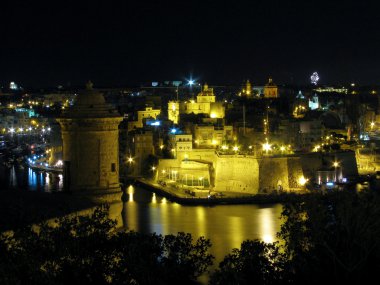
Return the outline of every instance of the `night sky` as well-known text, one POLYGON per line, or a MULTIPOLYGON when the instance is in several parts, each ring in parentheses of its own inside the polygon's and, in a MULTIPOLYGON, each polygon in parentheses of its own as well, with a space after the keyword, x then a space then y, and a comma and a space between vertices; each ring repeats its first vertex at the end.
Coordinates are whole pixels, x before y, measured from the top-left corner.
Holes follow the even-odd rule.
POLYGON ((380 12, 374 1, 302 1, 298 0, 288 1, 164 1, 110 1, 80 1, 50 1, 48 5, 32 1, 2 1, 0 20, 0 84, 6 84, 10 81, 15 81, 25 87, 54 86, 60 84, 78 85, 90 79, 97 85, 108 86, 120 86, 137 85, 144 82, 167 80, 183 80, 191 75, 200 81, 212 84, 238 84, 248 77, 255 84, 263 84, 270 74, 276 83, 306 84, 312 71, 318 71, 321 77, 321 84, 345 84, 351 82, 362 84, 380 84, 380 12))

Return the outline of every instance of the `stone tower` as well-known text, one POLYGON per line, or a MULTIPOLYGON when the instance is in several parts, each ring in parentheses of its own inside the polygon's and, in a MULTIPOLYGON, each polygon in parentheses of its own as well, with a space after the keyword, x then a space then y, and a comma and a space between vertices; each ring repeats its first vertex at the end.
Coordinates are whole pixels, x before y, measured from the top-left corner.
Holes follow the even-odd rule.
POLYGON ((85 91, 78 96, 74 105, 57 120, 61 126, 63 145, 64 177, 64 188, 69 191, 89 193, 98 195, 109 194, 116 192, 120 192, 119 178, 118 145, 118 125, 123 119, 112 106, 106 103, 103 95, 92 88, 92 83, 89 82, 85 91))
POLYGON ((264 98, 277 98, 278 96, 278 88, 276 84, 274 84, 272 78, 270 77, 267 84, 264 87, 264 98))

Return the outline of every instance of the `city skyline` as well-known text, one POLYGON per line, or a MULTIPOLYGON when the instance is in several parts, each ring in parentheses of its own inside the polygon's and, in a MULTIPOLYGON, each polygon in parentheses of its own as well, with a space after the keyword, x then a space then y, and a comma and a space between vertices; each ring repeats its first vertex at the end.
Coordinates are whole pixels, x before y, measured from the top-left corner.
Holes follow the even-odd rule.
POLYGON ((159 3, 145 2, 104 4, 95 3, 60 6, 51 4, 44 6, 37 3, 13 3, 4 7, 7 12, 1 20, 2 43, 0 80, 3 84, 14 81, 25 87, 64 85, 78 85, 90 79, 100 86, 124 85, 138 85, 146 81, 183 80, 192 74, 202 81, 217 84, 230 84, 240 82, 245 79, 251 79, 253 84, 265 82, 270 75, 276 83, 307 84, 312 73, 317 70, 321 77, 320 84, 346 84, 352 82, 360 84, 377 84, 380 62, 376 52, 380 47, 380 33, 376 30, 379 20, 374 3, 360 3, 356 2, 332 3, 323 0, 310 2, 294 1, 289 4, 278 1, 266 2, 222 4, 211 1, 194 1, 177 5, 169 2, 159 3))

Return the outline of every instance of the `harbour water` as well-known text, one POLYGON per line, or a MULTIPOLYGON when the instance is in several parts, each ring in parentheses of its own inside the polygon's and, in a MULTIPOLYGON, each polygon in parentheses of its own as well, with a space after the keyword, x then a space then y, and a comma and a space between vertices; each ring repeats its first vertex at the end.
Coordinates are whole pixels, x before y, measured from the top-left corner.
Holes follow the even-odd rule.
MULTIPOLYGON (((245 205, 188 206, 171 202, 165 198, 157 195, 140 187, 129 185, 126 190, 127 198, 123 205, 121 215, 124 226, 129 230, 139 231, 143 233, 174 234, 181 232, 191 233, 194 238, 204 236, 212 241, 211 253, 216 257, 216 264, 234 248, 238 248, 243 241, 249 239, 258 239, 268 242, 276 241, 276 234, 280 229, 281 223, 280 216, 282 208, 280 204, 260 205, 249 204, 245 205)), ((61 191, 63 187, 62 174, 49 173, 33 170, 27 167, 21 168, 16 164, 10 168, 0 166, 0 182, 3 189, 10 189, 14 191, 35 191, 48 192, 61 191)))

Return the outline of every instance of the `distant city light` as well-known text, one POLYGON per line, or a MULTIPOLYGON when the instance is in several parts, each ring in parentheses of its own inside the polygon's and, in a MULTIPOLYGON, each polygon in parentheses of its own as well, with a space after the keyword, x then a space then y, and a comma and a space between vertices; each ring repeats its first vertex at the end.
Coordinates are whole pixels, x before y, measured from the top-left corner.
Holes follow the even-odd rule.
POLYGON ((11 90, 17 90, 18 88, 17 84, 14 82, 10 82, 9 87, 11 90))
POLYGON ((188 79, 188 83, 191 87, 195 82, 195 81, 191 79, 189 81, 188 79))
POLYGON ((177 131, 177 129, 175 128, 173 128, 169 131, 173 134, 175 134, 177 131))
POLYGON ((310 78, 311 82, 311 84, 316 85, 317 85, 320 78, 317 72, 313 72, 313 73, 310 78))

